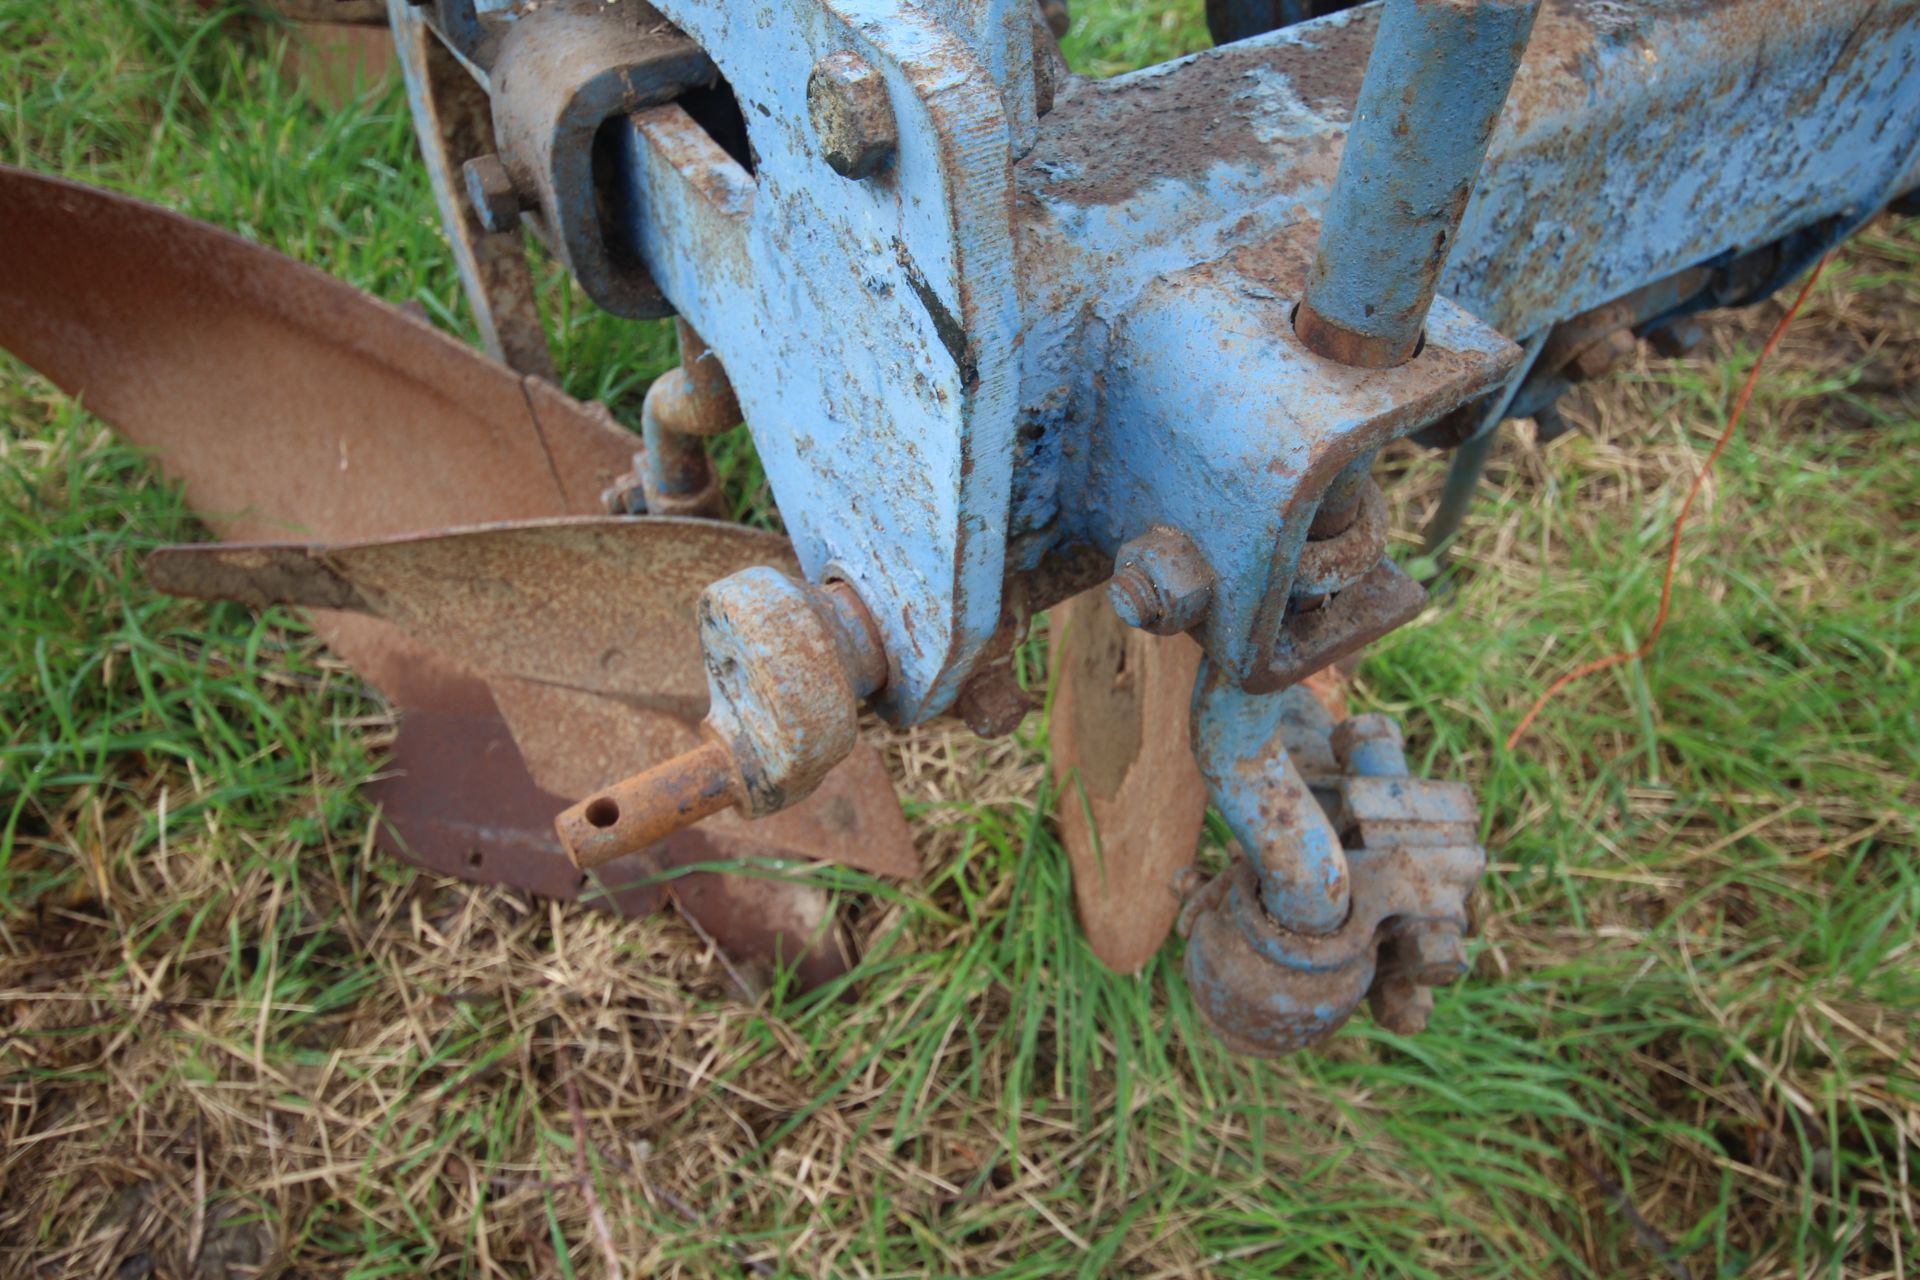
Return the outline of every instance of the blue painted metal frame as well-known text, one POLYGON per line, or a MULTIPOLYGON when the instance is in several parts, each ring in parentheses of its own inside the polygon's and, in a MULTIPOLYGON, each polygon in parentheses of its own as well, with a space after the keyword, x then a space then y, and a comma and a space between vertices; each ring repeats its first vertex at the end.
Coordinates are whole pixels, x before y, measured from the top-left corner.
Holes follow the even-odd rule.
POLYGON ((1604 6, 1547 0, 1452 249, 1423 353, 1402 370, 1357 374, 1301 350, 1290 332, 1379 17, 1373 4, 1102 83, 1068 80, 1047 115, 1025 82, 1035 67, 1025 9, 1009 0, 663 1, 658 7, 705 50, 733 88, 752 144, 750 174, 674 104, 638 113, 625 140, 637 249, 662 290, 725 359, 807 575, 851 581, 881 627, 892 666, 880 709, 902 723, 943 711, 1002 629, 1004 583, 1058 553, 1089 546, 1108 554, 1153 522, 1174 523, 1202 545, 1221 585, 1198 635, 1217 664, 1258 688, 1287 610, 1294 558, 1322 490, 1341 464, 1509 378, 1518 339, 1678 271, 1815 228, 1846 229, 1920 178, 1920 0, 1641 0, 1604 6), (843 180, 824 163, 808 122, 805 84, 816 61, 852 50, 884 77, 900 139, 894 164, 866 181, 843 180))
MULTIPOLYGON (((1346 515, 1378 448, 1483 397, 1490 430, 1534 361, 1581 325, 1651 324, 1777 280, 1920 178, 1920 0, 1548 0, 1387 0, 1100 84, 1077 81, 1043 94, 1026 0, 655 0, 731 85, 752 147, 745 164, 673 101, 617 121, 615 192, 650 280, 724 359, 806 576, 850 585, 852 624, 872 657, 870 620, 888 667, 849 681, 834 650, 727 616, 702 635, 710 663, 740 680, 713 693, 729 759, 697 752, 642 778, 769 764, 754 812, 774 809, 849 750, 860 695, 903 724, 946 710, 979 664, 1003 657, 1053 560, 1108 557, 1149 531, 1181 549, 1182 573, 1211 587, 1192 632, 1208 653, 1193 705, 1193 747, 1210 792, 1249 856, 1192 900, 1187 972, 1200 1006, 1224 1037, 1256 1052, 1279 1052, 1331 1032, 1369 991, 1396 1024, 1416 1024, 1425 989, 1456 974, 1466 898, 1485 861, 1465 787, 1406 778, 1397 738, 1348 722, 1330 739, 1350 767, 1332 815, 1288 760, 1289 702, 1267 695, 1417 609, 1419 590, 1379 560, 1383 526, 1346 515), (869 66, 886 86, 886 111, 862 98, 854 143, 890 161, 858 179, 835 171, 814 134, 807 85, 824 58, 869 66)), ((596 210, 607 192, 576 176, 554 200, 596 210)), ((754 586, 739 574, 708 594, 711 602, 754 586)), ((652 56, 643 38, 611 61, 652 56)))
POLYGON ((1216 661, 1253 682, 1283 612, 1292 556, 1328 471, 1302 464, 1374 444, 1499 383, 1520 337, 1685 267, 1845 214, 1920 182, 1920 1, 1813 0, 1789 14, 1762 0, 1637 0, 1602 13, 1554 0, 1543 11, 1442 281, 1428 349, 1409 369, 1427 375, 1442 355, 1462 363, 1451 378, 1351 374, 1292 346, 1281 312, 1299 295, 1376 21, 1373 5, 1102 83, 1069 82, 1016 163, 1002 108, 972 50, 929 23, 923 10, 879 3, 818 8, 804 0, 662 6, 704 44, 734 86, 759 162, 749 175, 671 106, 637 116, 632 157, 643 255, 669 295, 728 360, 785 518, 810 576, 838 572, 855 582, 896 658, 887 711, 905 721, 942 709, 1000 621, 1001 578, 1087 542, 1109 553, 1157 519, 1202 539, 1222 585, 1201 636, 1216 661), (839 179, 814 152, 801 95, 813 59, 852 47, 884 69, 899 122, 899 162, 884 181, 839 179), (1413 394, 1383 434, 1374 410, 1413 394))
POLYGON ((924 719, 949 705, 1000 622, 1005 519, 1012 492, 1019 309, 1008 215, 1013 200, 1007 110, 972 49, 918 6, 766 0, 748 6, 669 0, 658 7, 707 49, 741 103, 756 159, 751 175, 664 110, 638 115, 633 144, 639 251, 667 295, 739 375, 734 383, 796 551, 809 577, 849 580, 882 625, 892 669, 881 705, 898 721, 924 719), (888 84, 902 144, 893 165, 865 182, 842 179, 823 160, 808 127, 806 84, 814 63, 849 49, 880 69, 888 84))

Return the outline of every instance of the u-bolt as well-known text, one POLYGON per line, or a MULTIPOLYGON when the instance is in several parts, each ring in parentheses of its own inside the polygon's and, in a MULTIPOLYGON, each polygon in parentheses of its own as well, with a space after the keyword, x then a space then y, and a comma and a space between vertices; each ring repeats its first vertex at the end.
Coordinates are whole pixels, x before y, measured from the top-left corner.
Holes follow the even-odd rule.
POLYGON ((682 364, 656 378, 646 393, 642 411, 642 432, 645 443, 643 479, 648 512, 655 515, 723 516, 722 497, 706 448, 705 439, 736 426, 742 418, 738 402, 722 363, 685 319, 675 321, 682 364))
POLYGON ((1214 805, 1237 838, 1258 879, 1261 903, 1272 920, 1293 933, 1311 935, 1332 934, 1346 922, 1352 899, 1346 852, 1335 829, 1294 764, 1285 744, 1293 691, 1277 695, 1248 694, 1210 660, 1203 663, 1192 706, 1192 745, 1214 805))

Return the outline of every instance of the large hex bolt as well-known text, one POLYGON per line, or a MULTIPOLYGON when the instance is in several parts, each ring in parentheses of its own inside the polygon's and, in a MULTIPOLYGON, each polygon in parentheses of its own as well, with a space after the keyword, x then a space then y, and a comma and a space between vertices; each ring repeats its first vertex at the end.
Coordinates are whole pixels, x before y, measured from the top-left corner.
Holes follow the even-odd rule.
POLYGON ((856 180, 871 177, 891 161, 898 147, 898 133, 886 85, 879 71, 856 53, 842 52, 823 59, 812 70, 807 87, 809 114, 824 159, 839 175, 856 180))
POLYGON ((484 229, 489 233, 500 234, 513 231, 518 227, 524 203, 499 155, 489 154, 466 161, 462 170, 466 194, 484 229))
POLYGON ((1300 340, 1318 355, 1350 365, 1386 369, 1411 359, 1494 129, 1527 43, 1540 0, 1386 0, 1295 325, 1300 340))
POLYGON ((554 826, 575 865, 584 871, 633 853, 730 806, 749 817, 768 816, 806 797, 856 743, 858 703, 885 683, 887 665, 876 627, 849 586, 818 587, 794 581, 773 568, 743 570, 710 586, 700 599, 699 620, 710 702, 701 746, 615 784, 559 814, 554 826))
POLYGON ((1162 635, 1175 635, 1189 630, 1203 619, 1211 604, 1216 574, 1192 540, 1181 531, 1165 526, 1156 526, 1121 546, 1109 586, 1109 598, 1117 614, 1127 625, 1162 635))

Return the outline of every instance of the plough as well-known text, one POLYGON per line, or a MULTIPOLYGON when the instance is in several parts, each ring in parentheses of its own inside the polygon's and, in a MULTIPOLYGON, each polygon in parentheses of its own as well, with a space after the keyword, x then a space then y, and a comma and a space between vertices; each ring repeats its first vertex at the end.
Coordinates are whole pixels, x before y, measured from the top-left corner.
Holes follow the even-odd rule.
POLYGON ((802 882, 700 869, 735 859, 817 860, 908 879, 920 866, 882 762, 857 732, 863 710, 903 727, 954 714, 982 735, 1010 733, 1030 706, 1013 662, 1034 618, 1051 610, 1058 682, 1051 743, 1079 911, 1094 952, 1117 969, 1138 970, 1180 925, 1186 982, 1208 1023, 1236 1050, 1280 1055, 1331 1036, 1364 1000, 1395 1031, 1418 1031, 1437 987, 1463 973, 1468 900, 1487 862, 1469 788, 1412 774, 1394 722, 1325 706, 1305 682, 1420 612, 1427 592, 1388 557, 1385 504, 1370 468, 1381 447, 1407 435, 1457 453, 1435 545, 1445 543, 1502 421, 1531 416, 1550 435, 1558 398, 1645 339, 1684 347, 1699 312, 1763 300, 1920 181, 1920 0, 1222 0, 1207 7, 1218 48, 1100 83, 1068 74, 1054 40, 1065 6, 1021 0, 389 0, 389 26, 439 206, 487 352, 473 351, 402 311, 228 234, 122 197, 10 169, 0 175, 0 341, 158 458, 223 541, 164 549, 148 569, 162 591, 306 609, 319 633, 402 711, 393 770, 373 788, 394 851, 436 871, 644 914, 671 901, 735 956, 784 963, 806 984, 846 973, 851 960, 823 893, 802 882), (523 245, 538 237, 598 306, 635 320, 675 317, 682 363, 648 389, 638 435, 556 389, 523 245), (727 522, 707 440, 746 423, 787 534, 727 522), (1231 867, 1206 884, 1190 869, 1209 804, 1235 837, 1231 867))

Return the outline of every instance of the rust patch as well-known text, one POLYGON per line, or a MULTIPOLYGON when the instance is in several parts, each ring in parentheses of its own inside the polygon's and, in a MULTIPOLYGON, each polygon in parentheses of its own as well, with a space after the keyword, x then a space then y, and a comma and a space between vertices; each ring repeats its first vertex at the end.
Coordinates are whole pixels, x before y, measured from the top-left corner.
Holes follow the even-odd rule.
POLYGON ((1122 625, 1101 591, 1090 591, 1053 610, 1056 667, 1060 673, 1052 718, 1053 772, 1060 791, 1058 811, 1062 837, 1073 871, 1077 912, 1096 956, 1118 972, 1136 972, 1150 960, 1169 932, 1179 908, 1173 880, 1192 861, 1205 812, 1206 792, 1189 746, 1188 706, 1200 658, 1200 648, 1185 636, 1157 637, 1122 625))

